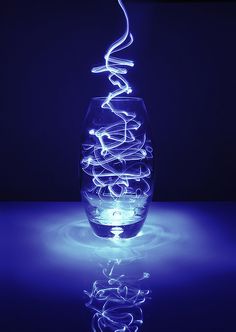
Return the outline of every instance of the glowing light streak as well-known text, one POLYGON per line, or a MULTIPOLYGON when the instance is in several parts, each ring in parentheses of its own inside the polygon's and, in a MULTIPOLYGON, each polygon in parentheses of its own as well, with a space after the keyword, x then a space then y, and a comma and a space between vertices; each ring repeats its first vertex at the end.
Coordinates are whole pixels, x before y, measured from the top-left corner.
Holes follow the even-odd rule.
POLYGON ((89 300, 86 306, 95 311, 92 321, 92 331, 95 332, 111 331, 116 332, 137 332, 143 321, 143 315, 141 306, 148 298, 150 291, 141 289, 137 287, 140 281, 149 278, 150 274, 146 272, 139 278, 133 278, 129 277, 124 274, 118 274, 114 271, 117 265, 121 264, 121 260, 109 261, 106 268, 103 269, 103 274, 106 279, 94 281, 91 292, 83 291, 88 295, 89 300))
MULTIPOLYGON (((109 197, 115 199, 127 194, 138 197, 141 195, 148 196, 151 190, 148 178, 150 178, 151 171, 145 160, 152 157, 152 149, 150 145, 150 141, 146 138, 146 134, 137 134, 138 129, 142 126, 141 122, 137 120, 135 112, 129 112, 123 109, 118 109, 115 106, 119 96, 125 93, 129 94, 133 91, 128 82, 124 77, 127 72, 127 67, 133 67, 135 63, 131 60, 119 58, 113 55, 131 45, 133 41, 133 37, 129 30, 129 21, 127 13, 121 0, 117 0, 125 16, 126 28, 124 34, 110 46, 104 57, 105 61, 105 65, 92 68, 92 73, 100 73, 107 72, 109 80, 117 88, 106 97, 101 106, 104 109, 113 113, 117 118, 117 120, 102 127, 97 129, 92 128, 88 131, 91 139, 93 138, 93 143, 83 144, 84 156, 81 163, 83 171, 92 178, 93 186, 90 192, 95 193, 102 199, 109 197), (137 187, 137 182, 141 184, 137 187)), ((87 192, 87 199, 91 199, 87 192)))

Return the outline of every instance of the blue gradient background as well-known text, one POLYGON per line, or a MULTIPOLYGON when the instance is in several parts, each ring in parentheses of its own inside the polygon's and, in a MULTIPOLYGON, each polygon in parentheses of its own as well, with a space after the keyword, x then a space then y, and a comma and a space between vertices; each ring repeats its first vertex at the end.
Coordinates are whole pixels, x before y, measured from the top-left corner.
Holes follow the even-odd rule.
POLYGON ((82 121, 91 97, 104 95, 110 89, 107 79, 90 74, 91 67, 101 63, 106 48, 120 33, 123 28, 120 12, 114 9, 114 1, 21 1, 12 0, 1 4, 0 25, 3 36, 1 42, 3 59, 1 63, 3 82, 0 116, 0 199, 7 202, 0 203, 0 332, 84 332, 90 330, 91 313, 84 307, 87 299, 82 290, 91 289, 93 281, 101 277, 101 265, 118 256, 124 260, 124 273, 149 272, 151 276, 145 287, 152 289, 152 298, 144 306, 144 324, 141 331, 162 332, 228 332, 235 331, 236 288, 235 284, 236 202, 236 164, 235 97, 236 75, 236 4, 223 1, 204 3, 141 1, 126 1, 135 42, 126 55, 135 61, 135 67, 130 71, 129 79, 134 89, 134 95, 144 97, 151 121, 154 142, 158 153, 154 199, 160 201, 151 206, 147 221, 140 236, 119 244, 96 238, 90 231, 81 204, 69 201, 79 201, 78 161, 82 121), (24 203, 24 201, 62 201, 60 202, 24 203))

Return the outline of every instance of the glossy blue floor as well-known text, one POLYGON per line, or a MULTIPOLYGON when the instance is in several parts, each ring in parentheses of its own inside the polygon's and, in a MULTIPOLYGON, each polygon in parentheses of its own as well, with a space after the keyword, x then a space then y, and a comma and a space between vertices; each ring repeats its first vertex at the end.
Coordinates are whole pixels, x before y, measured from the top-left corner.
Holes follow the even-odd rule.
MULTIPOLYGON (((236 225, 236 204, 228 202, 190 203, 152 203, 147 219, 141 232, 137 237, 126 240, 101 239, 94 235, 88 223, 81 203, 72 202, 68 203, 15 203, 1 203, 1 253, 0 280, 3 287, 1 293, 1 305, 0 332, 74 331, 81 332, 91 331, 94 311, 85 305, 91 299, 94 281, 101 280, 103 285, 106 278, 103 273, 111 262, 116 262, 116 279, 123 275, 132 292, 144 289, 149 291, 143 295, 143 302, 138 306, 142 309, 143 325, 140 321, 140 331, 169 331, 173 332, 194 331, 234 331, 236 288, 235 284, 236 276, 236 225)), ((135 315, 131 307, 130 314, 135 315)))

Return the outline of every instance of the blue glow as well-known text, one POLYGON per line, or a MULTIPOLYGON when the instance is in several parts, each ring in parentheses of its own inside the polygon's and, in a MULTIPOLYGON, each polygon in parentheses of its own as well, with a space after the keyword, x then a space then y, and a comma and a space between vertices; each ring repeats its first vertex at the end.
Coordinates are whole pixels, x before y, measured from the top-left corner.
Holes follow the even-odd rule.
POLYGON ((11 321, 13 314, 22 319, 21 323, 17 318, 14 330, 32 331, 48 325, 47 329, 62 331, 90 331, 90 315, 84 304, 88 298, 82 291, 87 290, 92 293, 94 280, 100 280, 107 285, 108 279, 101 273, 101 269, 106 266, 108 261, 123 260, 114 271, 118 277, 124 274, 128 279, 133 278, 131 288, 140 289, 151 289, 152 301, 148 301, 141 305, 144 317, 143 331, 153 331, 153 326, 159 326, 160 330, 181 331, 192 329, 201 331, 202 323, 196 317, 204 318, 207 325, 207 331, 217 330, 220 325, 229 329, 234 319, 234 295, 236 266, 234 253, 236 249, 234 229, 236 217, 236 203, 151 203, 150 210, 143 228, 138 236, 127 240, 104 239, 94 236, 88 223, 81 203, 76 202, 56 203, 34 202, 0 203, 2 242, 1 240, 3 258, 0 265, 0 280, 2 286, 3 319, 7 317, 7 324, 11 321), (143 276, 143 272, 150 272, 150 278, 138 281, 143 276), (29 319, 35 324, 29 326, 29 319))
POLYGON ((60 331, 90 331, 89 311, 83 306, 87 298, 83 293, 84 289, 93 292, 93 280, 100 280, 107 282, 107 278, 101 274, 101 268, 106 267, 108 261, 122 261, 114 271, 118 277, 123 274, 132 281, 131 289, 151 289, 152 300, 142 305, 144 317, 143 331, 153 331, 153 326, 160 326, 161 330, 185 330, 192 327, 192 322, 198 324, 196 330, 201 330, 202 322, 194 319, 205 313, 208 322, 207 330, 217 330, 219 326, 225 326, 226 319, 233 321, 234 288, 236 267, 234 254, 235 250, 235 238, 234 229, 236 214, 236 205, 232 203, 152 203, 144 226, 138 236, 126 240, 104 239, 94 236, 88 223, 81 203, 76 202, 56 203, 48 202, 30 203, 23 202, 19 203, 1 203, 1 233, 3 234, 2 249, 3 258, 1 266, 0 280, 3 285, 3 300, 5 310, 11 301, 9 320, 14 312, 23 318, 21 326, 27 325, 30 316, 37 326, 41 315, 47 316, 52 331, 56 323, 60 331), (150 278, 138 281, 144 272, 150 273, 150 278), (224 309, 233 314, 224 314, 224 309), (182 317, 188 320, 183 322, 182 317))
POLYGON ((160 225, 151 224, 148 222, 137 236, 130 239, 118 239, 114 238, 110 239, 103 239, 99 237, 95 237, 88 224, 86 218, 79 221, 75 220, 61 225, 59 224, 54 227, 52 226, 45 235, 45 239, 49 238, 50 247, 62 254, 61 259, 68 254, 68 259, 89 260, 90 258, 95 256, 101 260, 120 260, 130 262, 137 259, 145 258, 153 250, 161 246, 169 244, 178 239, 180 235, 176 232, 172 232, 167 228, 160 225), (57 238, 50 238, 53 234, 57 238))
MULTIPOLYGON (((91 268, 89 262, 93 262, 92 267, 99 262, 105 263, 109 260, 122 259, 120 260, 130 262, 139 258, 147 262, 149 269, 158 268, 158 272, 161 272, 167 268, 173 270, 178 265, 178 261, 201 262, 203 266, 209 267, 208 263, 217 265, 220 256, 221 267, 224 261, 227 265, 227 255, 223 254, 226 244, 221 237, 221 230, 216 229, 216 220, 219 224, 219 219, 216 214, 212 219, 208 216, 204 217, 204 215, 196 209, 194 204, 180 203, 152 203, 146 221, 142 230, 136 237, 122 240, 106 239, 95 237, 87 221, 81 205, 73 203, 71 208, 65 208, 56 214, 48 210, 46 215, 39 218, 40 222, 36 223, 37 237, 41 236, 41 249, 45 248, 45 257, 50 257, 56 263, 74 267, 78 265, 91 268)), ((202 204, 199 210, 203 209, 202 204)))
POLYGON ((58 294, 67 293, 78 296, 84 289, 88 289, 92 281, 99 278, 100 265, 105 266, 107 261, 119 259, 127 263, 123 271, 128 275, 138 268, 140 272, 147 271, 152 275, 149 281, 149 286, 153 291, 162 289, 171 285, 184 288, 195 286, 196 282, 213 274, 217 275, 231 271, 236 271, 235 259, 232 255, 235 250, 235 242, 230 225, 234 225, 236 210, 233 204, 214 203, 151 203, 149 213, 141 232, 136 237, 124 240, 118 240, 95 237, 88 223, 81 203, 19 203, 5 204, 3 209, 9 217, 2 216, 2 220, 7 220, 4 224, 2 234, 8 233, 6 247, 3 251, 8 257, 8 264, 12 267, 6 278, 17 279, 19 284, 27 289, 34 288, 47 293, 54 292, 58 294), (14 251, 17 255, 17 260, 12 258, 12 243, 14 243, 14 251), (225 223, 221 220, 229 219, 231 223, 225 223), (137 262, 134 267, 132 262, 137 262), (11 231, 14 226, 15 232, 11 231))
MULTIPOLYGON (((152 158, 152 147, 145 131, 140 135, 139 129, 143 124, 137 119, 135 111, 130 111, 122 106, 121 108, 116 105, 119 99, 122 94, 130 94, 132 89, 124 76, 127 72, 127 67, 134 67, 133 61, 116 57, 114 54, 126 48, 131 45, 133 41, 133 37, 129 30, 129 21, 127 13, 121 0, 117 0, 125 16, 126 28, 124 34, 110 46, 104 57, 106 63, 101 66, 92 68, 92 73, 100 73, 107 72, 109 80, 113 86, 118 87, 114 91, 109 93, 102 103, 101 107, 116 116, 116 120, 108 124, 97 129, 90 128, 88 132, 92 142, 83 144, 83 157, 81 163, 83 171, 92 178, 93 186, 84 193, 88 201, 94 200, 94 193, 101 200, 105 200, 111 198, 115 201, 118 198, 129 196, 130 197, 143 199, 143 204, 145 204, 146 200, 151 194, 151 188, 150 184, 151 170, 145 161, 152 158)), ((117 213, 121 213, 127 209, 123 207, 117 207, 117 213)))

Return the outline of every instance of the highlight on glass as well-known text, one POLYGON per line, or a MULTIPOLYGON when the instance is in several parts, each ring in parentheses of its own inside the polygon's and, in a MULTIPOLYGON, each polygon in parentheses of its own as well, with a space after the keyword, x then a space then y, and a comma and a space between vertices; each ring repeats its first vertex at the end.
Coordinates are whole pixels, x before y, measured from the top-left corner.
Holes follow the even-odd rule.
POLYGON ((150 201, 152 197, 153 185, 152 181, 153 169, 153 151, 150 136, 146 109, 142 98, 128 96, 133 90, 124 76, 127 72, 127 67, 134 67, 133 61, 116 57, 114 54, 123 50, 132 44, 133 37, 129 30, 129 21, 127 13, 121 0, 117 0, 124 14, 126 26, 124 34, 110 46, 104 57, 106 64, 92 69, 93 74, 107 72, 109 80, 115 89, 105 97, 96 97, 91 100, 85 120, 82 142, 82 156, 81 160, 82 176, 82 184, 81 193, 88 219, 95 234, 101 237, 108 237, 116 239, 133 237, 138 234, 146 218, 150 201))

